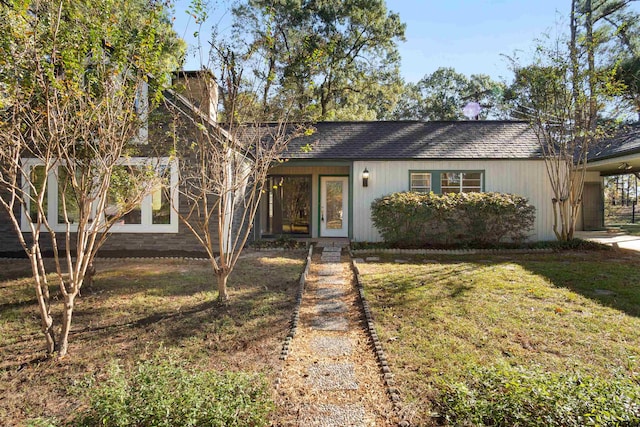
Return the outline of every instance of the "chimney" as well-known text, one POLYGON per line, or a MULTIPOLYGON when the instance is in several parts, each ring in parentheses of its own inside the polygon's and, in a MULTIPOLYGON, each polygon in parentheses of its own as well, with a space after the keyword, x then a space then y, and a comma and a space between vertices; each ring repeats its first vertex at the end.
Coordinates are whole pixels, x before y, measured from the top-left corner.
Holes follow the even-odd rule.
POLYGON ((187 98, 193 105, 206 115, 213 121, 217 121, 218 95, 218 86, 213 75, 209 70, 203 69, 204 70, 184 71, 178 71, 173 83, 176 91, 187 98))

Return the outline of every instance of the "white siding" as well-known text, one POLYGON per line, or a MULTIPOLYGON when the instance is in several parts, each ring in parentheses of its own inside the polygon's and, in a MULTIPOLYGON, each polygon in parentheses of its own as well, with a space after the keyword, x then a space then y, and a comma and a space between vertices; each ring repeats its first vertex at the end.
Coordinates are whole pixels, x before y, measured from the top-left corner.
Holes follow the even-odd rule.
POLYGON ((530 204, 536 207, 536 219, 530 238, 532 240, 551 240, 555 239, 552 228, 553 217, 550 187, 544 161, 538 160, 439 160, 421 161, 355 161, 353 167, 354 178, 352 191, 353 203, 353 230, 352 235, 354 241, 380 241, 381 238, 371 221, 370 208, 371 204, 376 198, 396 192, 409 190, 409 170, 437 171, 450 170, 484 170, 484 191, 518 194, 527 197, 530 204), (370 173, 369 184, 366 188, 362 186, 361 174, 366 167, 370 173))

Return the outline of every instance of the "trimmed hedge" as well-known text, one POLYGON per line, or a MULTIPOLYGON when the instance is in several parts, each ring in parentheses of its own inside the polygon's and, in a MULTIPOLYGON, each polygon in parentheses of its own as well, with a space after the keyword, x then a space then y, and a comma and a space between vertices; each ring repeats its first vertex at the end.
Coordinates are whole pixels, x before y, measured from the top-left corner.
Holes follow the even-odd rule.
POLYGON ((401 192, 378 198, 372 203, 371 208, 373 222, 386 242, 405 247, 456 246, 465 246, 469 245, 485 247, 507 242, 520 243, 526 239, 535 219, 535 208, 528 204, 527 198, 517 195, 498 193, 450 193, 441 195, 432 193, 401 192))

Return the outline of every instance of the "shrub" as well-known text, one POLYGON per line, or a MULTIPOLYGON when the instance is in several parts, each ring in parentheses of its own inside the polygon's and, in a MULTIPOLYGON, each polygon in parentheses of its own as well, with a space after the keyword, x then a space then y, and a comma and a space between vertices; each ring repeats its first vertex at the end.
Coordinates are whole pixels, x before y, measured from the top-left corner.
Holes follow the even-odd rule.
POLYGON ((547 248, 556 251, 572 250, 585 251, 609 251, 613 249, 612 247, 602 243, 576 238, 566 241, 556 241, 538 242, 532 247, 539 248, 547 248))
POLYGON ((525 239, 535 220, 535 208, 528 203, 526 198, 516 195, 497 193, 424 194, 410 192, 396 193, 376 199, 371 206, 373 222, 386 242, 411 247, 420 247, 440 245, 472 245, 484 247, 493 246, 506 241, 520 243, 525 239))
POLYGON ((238 372, 219 373, 212 371, 191 371, 171 358, 157 356, 149 361, 139 363, 131 374, 126 373, 120 366, 114 363, 110 365, 107 380, 89 388, 90 409, 73 425, 90 426, 100 425, 110 427, 143 426, 263 426, 268 424, 268 417, 273 407, 265 381, 256 375, 238 372))
POLYGON ((435 405, 441 418, 451 425, 500 426, 636 426, 640 424, 640 385, 632 380, 620 377, 607 379, 573 373, 553 374, 534 369, 528 370, 521 367, 496 366, 492 367, 475 367, 469 371, 466 382, 442 382, 435 405))
POLYGON ((38 417, 38 418, 27 420, 25 424, 26 427, 57 427, 59 424, 57 420, 50 418, 38 417))

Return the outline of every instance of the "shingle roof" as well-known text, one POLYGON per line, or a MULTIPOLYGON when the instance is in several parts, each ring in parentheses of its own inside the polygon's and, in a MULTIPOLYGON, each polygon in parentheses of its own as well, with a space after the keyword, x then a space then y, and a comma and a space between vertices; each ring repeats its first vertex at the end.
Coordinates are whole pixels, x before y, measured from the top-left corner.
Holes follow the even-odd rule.
POLYGON ((315 130, 312 135, 298 138, 291 142, 284 157, 292 159, 474 159, 535 159, 542 158, 536 136, 527 122, 505 121, 460 121, 452 122, 378 121, 376 122, 320 122, 314 125, 315 130), (312 150, 305 150, 304 146, 310 146, 312 150))
POLYGON ((588 161, 592 162, 618 156, 640 152, 640 124, 636 123, 620 130, 620 132, 614 137, 602 140, 591 149, 588 154, 588 161))

